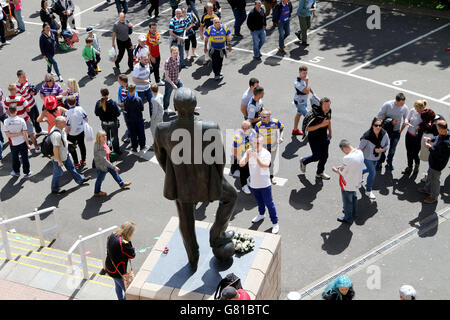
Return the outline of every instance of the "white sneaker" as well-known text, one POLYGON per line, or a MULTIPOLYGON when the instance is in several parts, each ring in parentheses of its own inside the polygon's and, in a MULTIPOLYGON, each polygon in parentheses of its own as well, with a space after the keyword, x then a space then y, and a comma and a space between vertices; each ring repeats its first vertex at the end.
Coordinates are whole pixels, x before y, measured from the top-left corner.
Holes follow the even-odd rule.
POLYGON ((238 178, 240 177, 240 171, 239 170, 235 170, 234 174, 233 172, 233 177, 238 178))
POLYGON ((35 148, 34 151, 36 153, 41 153, 41 148, 39 147, 37 148, 35 148))
POLYGON ((279 231, 279 224, 277 223, 278 224, 273 224, 272 230, 272 234, 277 234, 279 231))
POLYGON ((63 77, 61 76, 57 77, 60 78, 58 80, 59 82, 63 82, 63 77))
POLYGON ((248 186, 249 185, 245 185, 241 190, 246 194, 251 194, 251 192, 248 186))
POLYGON ((265 217, 265 215, 259 215, 259 214, 252 219, 252 223, 255 223, 260 221, 264 219, 265 217))
POLYGON ((329 180, 330 178, 330 176, 324 173, 320 173, 322 174, 316 174, 316 177, 319 178, 323 179, 324 180, 329 180))
POLYGON ((376 197, 373 193, 372 191, 368 192, 365 193, 368 198, 369 196, 369 199, 374 200, 376 199, 376 197))
POLYGON ((165 84, 165 82, 161 81, 156 84, 159 86, 164 86, 165 84))
POLYGON ((191 59, 191 56, 189 54, 186 59, 189 60, 191 59))

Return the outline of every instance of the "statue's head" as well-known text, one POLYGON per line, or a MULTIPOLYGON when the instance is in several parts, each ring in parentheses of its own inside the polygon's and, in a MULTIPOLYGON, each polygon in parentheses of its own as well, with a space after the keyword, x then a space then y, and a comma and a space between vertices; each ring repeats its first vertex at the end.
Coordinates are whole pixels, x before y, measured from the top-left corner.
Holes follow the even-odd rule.
POLYGON ((194 92, 190 89, 185 87, 181 87, 175 91, 174 100, 174 107, 180 117, 189 117, 193 116, 197 103, 196 98, 194 92))

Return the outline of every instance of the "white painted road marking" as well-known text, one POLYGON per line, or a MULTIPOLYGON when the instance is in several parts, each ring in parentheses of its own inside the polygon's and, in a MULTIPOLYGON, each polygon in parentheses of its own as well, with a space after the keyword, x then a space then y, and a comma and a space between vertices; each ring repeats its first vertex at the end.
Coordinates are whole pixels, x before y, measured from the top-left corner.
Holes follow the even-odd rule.
MULTIPOLYGON (((416 92, 403 88, 398 87, 365 77, 354 74, 350 74, 344 71, 339 70, 317 64, 311 63, 301 60, 297 60, 290 58, 276 55, 272 55, 261 53, 264 56, 271 58, 275 58, 281 60, 291 61, 299 64, 303 64, 311 66, 343 75, 352 77, 361 80, 367 81, 372 83, 399 91, 411 94, 416 96, 422 98, 449 106, 450 106, 450 103, 416 92)), ((233 47, 233 50, 245 52, 254 54, 252 50, 244 49, 233 47)))
POLYGON ((384 57, 407 46, 417 41, 443 29, 450 25, 450 23, 448 23, 427 33, 408 42, 389 51, 381 55, 362 64, 357 67, 356 67, 346 73, 350 74, 384 57))
POLYGON ((74 14, 74 17, 80 16, 82 14, 96 8, 105 3, 107 2, 105 1, 103 1, 93 6, 78 13, 74 14))
POLYGON ((450 98, 450 94, 447 95, 440 99, 441 103, 442 102, 450 98))
MULTIPOLYGON (((327 23, 307 33, 307 35, 310 35, 342 19, 362 9, 362 7, 358 7, 357 9, 351 11, 346 14, 327 23)), ((285 47, 299 40, 297 39, 295 39, 285 44, 285 47)), ((271 55, 279 50, 277 49, 275 49, 271 51, 266 55, 271 55)))

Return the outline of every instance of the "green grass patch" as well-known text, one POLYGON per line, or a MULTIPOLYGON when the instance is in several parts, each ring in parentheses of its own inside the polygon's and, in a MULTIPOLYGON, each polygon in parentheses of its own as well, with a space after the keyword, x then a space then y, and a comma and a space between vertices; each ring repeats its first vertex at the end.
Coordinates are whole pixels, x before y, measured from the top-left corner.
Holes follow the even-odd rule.
POLYGON ((371 0, 375 3, 388 3, 405 5, 417 7, 422 8, 426 8, 440 10, 448 10, 450 9, 449 0, 371 0))

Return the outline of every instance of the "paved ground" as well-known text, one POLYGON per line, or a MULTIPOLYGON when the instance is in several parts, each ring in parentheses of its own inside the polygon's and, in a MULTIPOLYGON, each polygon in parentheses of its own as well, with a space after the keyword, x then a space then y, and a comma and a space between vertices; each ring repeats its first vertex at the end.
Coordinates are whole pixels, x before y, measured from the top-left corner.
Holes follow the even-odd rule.
MULTIPOLYGON (((282 240, 282 297, 292 290, 298 290, 334 271, 408 228, 411 220, 428 217, 449 206, 450 171, 445 170, 442 175, 441 199, 437 205, 422 205, 422 195, 415 192, 428 165, 423 162, 418 177, 406 178, 399 173, 407 161, 403 137, 399 143, 394 163, 396 169, 377 176, 374 186, 377 202, 370 202, 365 196, 358 201, 359 217, 352 227, 341 226, 336 220, 341 211, 340 193, 336 177, 322 183, 314 179, 315 165, 308 166, 306 175, 299 175, 298 159, 310 153, 309 146, 290 136, 295 110, 291 104, 294 92, 293 85, 300 64, 308 64, 312 88, 318 95, 331 97, 333 112, 333 137, 326 171, 331 174, 331 166, 339 164, 343 156, 337 142, 344 137, 356 144, 383 102, 394 98, 397 92, 404 91, 409 107, 417 99, 426 98, 431 108, 447 117, 450 104, 449 77, 450 53, 443 50, 449 46, 449 21, 427 17, 419 18, 382 10, 381 30, 367 30, 365 9, 349 4, 322 1, 317 15, 313 20, 308 49, 299 46, 293 33, 298 30, 298 19, 291 20, 292 35, 287 39, 285 56, 277 56, 278 31, 268 30, 267 42, 262 49, 264 56, 261 62, 252 61, 251 40, 247 27, 243 27, 244 39, 234 43, 234 50, 225 61, 224 70, 225 77, 219 84, 213 80, 210 67, 202 67, 200 58, 180 74, 185 84, 196 91, 202 119, 216 120, 223 130, 238 128, 242 119, 239 111, 240 99, 250 77, 258 77, 266 90, 264 103, 286 126, 285 142, 281 149, 280 169, 275 175, 288 180, 283 186, 275 186, 273 193, 280 220, 282 240)), ((98 229, 120 224, 125 220, 134 220, 139 228, 132 243, 140 250, 134 267, 139 267, 146 257, 145 248, 151 247, 171 216, 176 215, 175 204, 162 197, 163 171, 150 160, 154 155, 150 152, 141 156, 129 155, 119 162, 123 178, 133 182, 131 190, 121 191, 110 177, 105 180, 103 188, 109 195, 103 199, 92 198, 94 181, 88 186, 79 188, 66 177, 68 193, 60 196, 50 195, 51 165, 39 155, 31 160, 34 176, 28 180, 9 177, 10 157, 8 148, 0 169, 2 216, 13 217, 29 212, 35 208, 58 206, 55 216, 44 217, 44 224, 49 228, 57 220, 58 228, 48 234, 49 238, 57 238, 54 247, 67 250, 79 235, 88 235, 98 229)), ((114 73, 105 53, 111 47, 111 27, 116 18, 116 7, 100 1, 78 0, 81 26, 96 25, 103 52, 102 73, 91 82, 86 75, 86 68, 81 56, 81 44, 73 51, 55 56, 65 80, 71 77, 79 79, 81 87, 81 102, 95 127, 100 124, 92 112, 101 87, 108 87, 114 95, 118 87, 114 73)), ((40 23, 37 4, 23 9, 28 31, 11 40, 12 44, 0 51, 2 66, 1 88, 6 89, 8 83, 15 81, 15 71, 20 68, 26 70, 32 83, 42 82, 45 72, 45 63, 40 57, 38 42, 40 23)), ((250 221, 256 213, 256 201, 241 192, 231 224, 271 232, 270 219, 253 226, 250 221)), ((131 0, 129 19, 135 24, 135 33, 147 32, 147 11, 131 0)), ((198 205, 197 220, 213 221, 217 203, 198 205)), ((24 222, 10 227, 22 233, 34 234, 34 222, 24 222)), ((168 30, 169 10, 159 19, 159 30, 168 30)), ((223 20, 229 21, 233 19, 229 5, 223 2, 223 20)), ((168 43, 166 39, 161 48, 163 58, 168 56, 168 43)), ((94 240, 88 246, 93 255, 99 257, 94 240)), ((430 246, 430 254, 438 256, 441 249, 430 246)), ((432 236, 439 234, 448 242, 448 237, 437 228, 432 236)), ((92 158, 92 144, 88 144, 88 164, 92 158)), ((441 287, 441 297, 450 297, 449 291, 441 287)), ((88 168, 85 174, 95 178, 95 172, 88 168)), ((147 130, 148 144, 152 143, 151 133, 147 130)), ((160 10, 171 9, 166 2, 160 10)), ((119 133, 124 132, 123 122, 119 133)), ((199 44, 198 53, 204 48, 199 44)))
POLYGON ((67 297, 42 290, 37 289, 26 286, 16 283, 4 280, 0 280, 0 286, 2 289, 0 292, 0 300, 67 300, 67 297))

